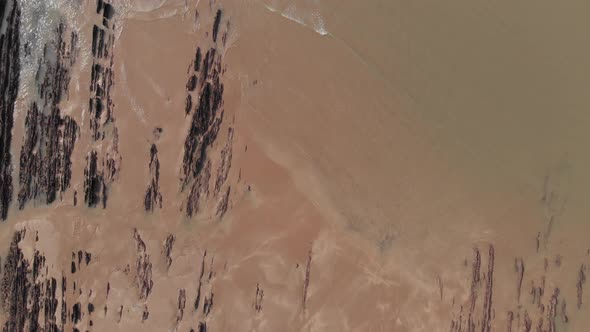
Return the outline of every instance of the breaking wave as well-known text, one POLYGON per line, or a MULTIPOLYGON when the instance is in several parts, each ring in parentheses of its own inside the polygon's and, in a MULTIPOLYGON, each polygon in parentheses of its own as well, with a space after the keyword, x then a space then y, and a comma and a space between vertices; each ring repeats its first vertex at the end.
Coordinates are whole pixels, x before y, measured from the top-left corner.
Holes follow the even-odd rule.
MULTIPOLYGON (((43 56, 45 43, 54 42, 54 38, 59 24, 63 23, 72 28, 77 32, 80 37, 84 36, 78 31, 82 25, 79 13, 83 5, 82 1, 74 0, 47 0, 43 1, 33 0, 21 0, 21 23, 19 32, 21 41, 20 50, 20 55, 21 67, 19 93, 21 98, 35 98, 35 83, 36 75, 40 60, 43 56)), ((89 53, 89 50, 82 49, 80 54, 89 53)), ((81 41, 80 45, 87 45, 88 43, 81 41)), ((54 61, 49 54, 49 61, 54 61)), ((84 56, 82 56, 81 62, 84 62, 84 56)))
POLYGON ((305 0, 301 1, 285 0, 268 0, 261 2, 266 8, 272 12, 280 14, 281 16, 313 30, 323 36, 329 35, 324 19, 320 11, 320 4, 319 0, 305 0))

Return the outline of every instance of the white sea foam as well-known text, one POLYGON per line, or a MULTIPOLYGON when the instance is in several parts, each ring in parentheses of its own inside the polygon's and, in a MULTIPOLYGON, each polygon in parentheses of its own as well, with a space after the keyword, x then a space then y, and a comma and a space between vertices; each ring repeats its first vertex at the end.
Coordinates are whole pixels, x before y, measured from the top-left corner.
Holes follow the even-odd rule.
POLYGON ((185 14, 188 10, 188 4, 187 0, 123 0, 117 2, 115 7, 117 23, 115 30, 115 40, 118 40, 124 28, 126 20, 151 20, 164 19, 185 14))
MULTIPOLYGON (((21 0, 20 42, 20 56, 21 66, 19 92, 19 97, 28 100, 32 100, 37 98, 35 86, 36 75, 39 68, 39 64, 44 52, 44 46, 48 43, 54 42, 58 25, 62 23, 66 25, 77 33, 80 39, 78 45, 82 47, 79 53, 78 61, 83 63, 88 62, 89 52, 84 45, 88 44, 83 38, 80 29, 82 23, 78 14, 83 9, 83 2, 79 0, 21 0)), ((48 54, 48 61, 54 61, 55 54, 48 54)))
POLYGON ((272 12, 280 14, 281 16, 297 23, 313 30, 317 33, 323 36, 329 35, 324 19, 320 11, 321 8, 319 0, 301 0, 297 1, 291 0, 273 0, 260 2, 263 6, 272 12))
POLYGON ((126 19, 147 19, 151 20, 156 19, 162 19, 171 17, 185 13, 188 9, 188 2, 185 0, 124 0, 117 4, 118 15, 126 19))

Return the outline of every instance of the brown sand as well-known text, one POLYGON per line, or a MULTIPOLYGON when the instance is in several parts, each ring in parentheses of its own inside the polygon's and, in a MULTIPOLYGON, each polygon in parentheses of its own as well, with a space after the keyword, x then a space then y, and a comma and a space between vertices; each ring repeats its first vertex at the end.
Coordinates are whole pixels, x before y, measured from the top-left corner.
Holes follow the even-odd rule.
MULTIPOLYGON (((25 257, 33 257, 33 248, 45 254, 50 276, 69 275, 71 253, 82 249, 92 253, 93 261, 69 278, 83 293, 68 291, 68 305, 93 303, 96 309, 76 326, 83 331, 188 331, 204 321, 210 331, 466 331, 469 311, 478 331, 504 331, 513 315, 512 331, 525 331, 527 316, 535 328, 583 331, 588 319, 584 313, 589 292, 582 292, 582 308, 577 309, 579 269, 588 264, 583 186, 586 176, 576 181, 586 158, 578 157, 575 172, 559 160, 568 143, 585 137, 583 122, 572 128, 571 136, 553 140, 571 124, 585 120, 573 101, 538 79, 540 68, 548 75, 574 75, 567 70, 545 68, 566 56, 536 40, 523 37, 546 34, 555 43, 560 38, 546 31, 534 32, 550 9, 541 6, 532 12, 502 4, 419 3, 330 1, 321 2, 329 33, 326 37, 266 9, 259 1, 212 2, 171 1, 151 12, 118 17, 120 35, 115 44, 114 114, 119 131, 119 150, 123 158, 118 180, 113 184, 107 209, 89 209, 82 204, 84 159, 90 145, 86 109, 90 66, 74 67, 80 73, 67 103, 82 129, 72 157, 72 187, 53 205, 36 204, 22 211, 12 208, 8 221, 0 226, 0 242, 6 251, 14 230, 28 229, 21 246, 25 257), (186 74, 197 46, 208 46, 216 8, 223 8, 223 25, 230 21, 227 44, 223 47, 224 119, 219 138, 209 151, 215 170, 230 126, 234 128, 230 207, 223 219, 215 217, 215 202, 207 202, 206 209, 190 219, 183 212, 186 193, 179 189, 185 138, 191 121, 184 113, 186 74), (149 147, 153 142, 159 147, 161 208, 147 214, 142 207, 148 180, 149 147), (140 299, 135 280, 138 253, 133 236, 136 227, 152 262, 153 289, 147 299, 140 299), (208 317, 194 307, 202 261, 205 265, 201 297, 214 293, 213 307, 208 317), (168 270, 162 248, 168 234, 176 235, 168 270), (178 290, 187 291, 183 320, 178 320, 178 290), (555 287, 560 289, 555 316, 550 309, 555 287), (525 266, 519 300, 519 261, 525 266), (257 311, 257 284, 265 295, 257 311), (72 207, 73 191, 78 190, 79 206, 72 207), (492 274, 489 268, 490 246, 494 249, 492 274), (155 126, 164 129, 159 139, 153 136, 155 126), (474 262, 475 249, 479 250, 481 267, 474 262), (150 318, 141 322, 145 305, 150 318), (542 284, 542 296, 533 295, 542 284), (564 108, 564 114, 549 108, 564 108)), ((22 114, 15 123, 13 147, 20 147, 24 118, 22 114)), ((91 24, 80 30, 91 40, 91 24)), ((82 15, 93 15, 93 2, 82 15)), ((570 86, 581 87, 582 76, 570 86)), ((571 154, 581 153, 581 144, 571 154)))

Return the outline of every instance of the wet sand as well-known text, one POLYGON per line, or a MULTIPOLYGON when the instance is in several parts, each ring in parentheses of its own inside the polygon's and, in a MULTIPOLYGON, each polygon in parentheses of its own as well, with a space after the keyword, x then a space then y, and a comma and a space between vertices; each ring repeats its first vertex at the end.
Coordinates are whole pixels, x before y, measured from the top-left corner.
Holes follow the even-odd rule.
MULTIPOLYGON (((19 294, 26 288, 10 278, 16 269, 5 258, 18 256, 9 247, 15 231, 27 230, 18 246, 32 269, 35 251, 44 256, 46 269, 37 277, 30 270, 25 278, 33 285, 56 277, 60 297, 55 320, 66 329, 97 331, 199 331, 201 325, 208 331, 583 331, 586 324, 586 267, 589 262, 585 218, 584 134, 583 79, 573 68, 585 68, 581 54, 565 66, 555 66, 574 56, 576 34, 567 42, 547 26, 563 26, 569 12, 540 4, 533 11, 500 4, 407 4, 377 1, 371 6, 360 2, 302 1, 297 12, 278 1, 170 1, 121 4, 115 0, 112 97, 114 121, 105 124, 106 139, 92 139, 88 105, 92 57, 83 53, 72 69, 69 97, 59 104, 63 114, 71 115, 80 127, 72 157, 72 183, 56 202, 31 201, 21 212, 13 201, 6 221, 0 224, 3 288, 19 294), (223 93, 219 133, 205 149, 204 169, 184 187, 187 142, 206 82, 214 83, 214 73, 203 80, 203 68, 194 69, 196 47, 217 49, 223 93), (95 148, 106 161, 113 145, 112 126, 117 128, 120 163, 113 181, 108 184, 107 208, 89 207, 84 203, 86 156, 95 148), (153 175, 148 167, 152 143, 158 148, 158 189, 163 201, 150 212, 144 209, 144 196, 153 175), (187 216, 191 188, 204 188, 195 215, 187 216), (213 31, 217 10, 222 13, 216 42, 213 31), (194 73, 198 79, 195 91, 189 91, 187 82, 194 73), (77 251, 91 253, 90 262, 78 261, 77 251), (71 315, 77 302, 82 309, 79 319, 71 315), (187 95, 193 96, 192 108, 185 114, 187 95), (227 211, 218 213, 227 191, 227 211), (175 236, 168 253, 165 244, 169 235, 175 236), (211 178, 202 176, 210 166, 211 178)), ((12 147, 14 184, 18 188, 18 158, 25 131, 26 97, 18 100, 12 147)), ((79 27, 81 41, 92 42, 92 24, 101 24, 94 1, 88 1, 79 15, 91 18, 79 27)), ((2 325, 18 317, 4 306, 0 314, 2 325)), ((201 120, 209 134, 219 116, 201 120)), ((199 145, 207 138, 199 131, 199 145)), ((572 27, 580 17, 569 18, 572 27)))

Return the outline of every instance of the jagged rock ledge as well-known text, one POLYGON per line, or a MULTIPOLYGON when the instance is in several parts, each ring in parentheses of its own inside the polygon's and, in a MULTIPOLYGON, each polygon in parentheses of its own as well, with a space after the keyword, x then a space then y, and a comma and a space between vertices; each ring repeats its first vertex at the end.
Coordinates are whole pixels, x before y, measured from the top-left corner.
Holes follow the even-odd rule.
POLYGON ((153 211, 155 207, 162 208, 162 196, 159 189, 160 163, 158 157, 158 151, 156 145, 152 144, 150 151, 150 160, 149 165, 150 181, 144 197, 144 207, 146 211, 153 211))
POLYGON ((20 69, 19 51, 20 47, 19 32, 20 20, 21 12, 19 0, 0 1, 0 31, 4 31, 0 36, 0 219, 7 220, 9 206, 12 200, 12 193, 13 189, 12 180, 12 156, 10 151, 12 139, 12 133, 15 102, 18 93, 20 69))
POLYGON ((108 1, 97 0, 97 14, 102 14, 99 18, 101 22, 100 26, 96 24, 93 26, 92 41, 92 49, 93 61, 91 69, 90 96, 89 105, 91 137, 96 146, 91 148, 87 156, 87 165, 84 171, 85 179, 84 183, 85 201, 88 207, 94 207, 101 203, 103 208, 107 206, 109 187, 117 179, 122 160, 118 147, 118 132, 113 114, 114 105, 111 94, 111 89, 114 83, 114 77, 113 64, 115 35, 114 34, 115 25, 113 21, 115 9, 108 1), (106 146, 103 150, 99 151, 98 146, 106 146))
POLYGON ((223 187, 229 175, 231 166, 233 137, 234 133, 233 128, 229 128, 226 142, 221 152, 220 164, 217 168, 212 193, 209 186, 213 164, 209 155, 218 137, 224 117, 223 102, 224 85, 221 80, 222 70, 222 54, 217 49, 224 46, 227 32, 223 34, 222 43, 218 43, 217 37, 221 28, 222 16, 222 10, 217 10, 212 29, 211 37, 213 46, 208 48, 203 57, 201 46, 196 48, 195 56, 190 68, 186 86, 187 94, 185 105, 185 113, 191 116, 190 128, 185 140, 183 162, 181 172, 181 191, 189 190, 184 203, 184 210, 187 217, 191 217, 203 209, 203 205, 207 204, 213 199, 217 199, 217 206, 214 212, 220 218, 228 211, 231 186, 223 187))

